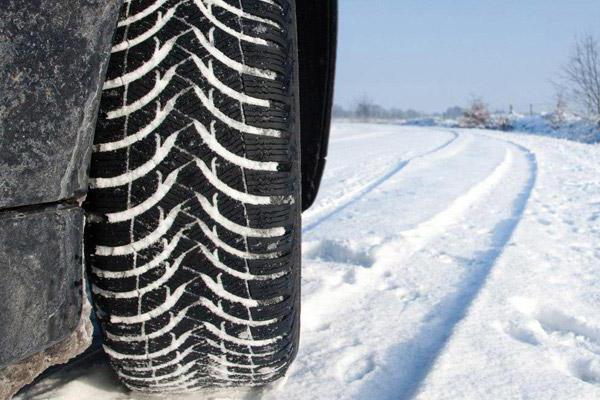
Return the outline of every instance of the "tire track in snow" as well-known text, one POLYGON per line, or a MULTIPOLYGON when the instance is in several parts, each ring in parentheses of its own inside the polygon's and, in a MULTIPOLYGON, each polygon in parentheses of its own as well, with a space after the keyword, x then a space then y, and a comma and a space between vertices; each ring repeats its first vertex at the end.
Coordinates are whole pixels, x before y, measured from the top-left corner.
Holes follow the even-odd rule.
MULTIPOLYGON (((367 254, 367 263, 354 263, 354 255, 349 256, 351 266, 344 257, 322 258, 317 252, 306 256, 340 263, 334 270, 339 273, 340 284, 335 280, 315 287, 304 303, 305 311, 311 314, 303 322, 311 334, 312 342, 307 345, 310 350, 306 358, 319 361, 306 361, 303 370, 338 368, 337 351, 329 351, 326 345, 319 344, 329 335, 343 335, 344 331, 352 332, 352 326, 375 327, 372 335, 356 334, 350 341, 368 347, 367 356, 376 361, 375 366, 353 384, 352 398, 360 399, 367 398, 389 399, 408 398, 402 394, 410 390, 411 379, 416 375, 414 368, 423 368, 423 361, 438 349, 429 339, 440 342, 448 334, 443 325, 432 325, 432 321, 441 317, 430 313, 439 306, 441 300, 451 299, 451 294, 464 288, 465 270, 468 280, 473 272, 458 264, 440 269, 429 268, 431 259, 429 249, 445 248, 446 240, 468 248, 457 253, 469 257, 490 245, 490 241, 472 243, 469 236, 452 234, 458 228, 461 233, 467 223, 492 229, 501 218, 491 212, 485 222, 473 219, 471 210, 480 209, 486 213, 489 201, 498 202, 496 194, 505 193, 499 204, 504 219, 514 215, 513 201, 524 186, 528 175, 528 163, 517 148, 504 142, 460 132, 460 143, 445 151, 420 159, 402 172, 403 177, 425 175, 447 168, 436 163, 439 158, 457 157, 460 162, 453 164, 446 185, 452 185, 451 179, 461 180, 463 170, 471 165, 467 160, 481 157, 486 170, 477 173, 478 179, 469 181, 471 185, 461 185, 462 190, 447 199, 440 199, 445 208, 407 230, 398 230, 381 244, 358 240, 358 247, 345 247, 351 252, 367 254), (471 147, 465 152, 458 148, 472 141, 484 145, 471 147), (431 269, 431 276, 426 278, 421 271, 431 269), (436 293, 428 293, 427 290, 443 289, 436 293), (440 270, 452 276, 440 275, 440 270), (352 322, 350 327, 342 319, 352 322), (418 281, 423 278, 423 287, 418 281), (430 327, 438 329, 432 333, 430 327)), ((375 198, 388 194, 372 193, 375 198)), ((415 198, 414 206, 419 207, 421 203, 415 198)), ((394 179, 394 187, 403 183, 394 179)), ((362 202, 359 209, 368 205, 362 202)), ((341 368, 345 369, 342 356, 341 368)))
POLYGON ((445 149, 457 140, 461 136, 456 131, 450 131, 453 137, 439 146, 426 152, 407 159, 398 161, 390 170, 372 181, 342 196, 341 200, 332 206, 318 210, 316 215, 324 214, 313 221, 305 225, 302 231, 303 235, 314 229, 327 220, 336 215, 361 199, 405 168, 410 163, 416 160, 430 156, 445 149))
POLYGON ((397 250, 401 247, 403 259, 406 259, 415 254, 425 247, 433 240, 445 232, 453 225, 462 219, 471 207, 476 204, 498 186, 503 177, 507 175, 514 160, 513 152, 507 148, 503 159, 490 174, 463 194, 455 199, 448 207, 427 220, 422 222, 415 227, 404 231, 400 233, 401 239, 397 240, 392 240, 381 247, 392 246, 396 249, 395 253, 396 258, 400 255, 397 250))
MULTIPOLYGON (((513 151, 506 146, 503 158, 488 175, 453 200, 441 211, 410 229, 400 231, 395 235, 367 251, 372 259, 368 262, 370 278, 362 277, 363 284, 358 284, 363 292, 376 290, 377 283, 381 277, 382 272, 396 269, 411 262, 411 258, 425 249, 436 239, 466 218, 470 209, 479 204, 496 189, 501 182, 510 172, 514 159, 513 151)), ((325 299, 315 297, 310 302, 322 303, 325 299)), ((343 294, 337 294, 338 299, 346 296, 343 294)), ((349 204, 343 204, 341 210, 345 209, 349 204)), ((428 158, 424 160, 428 164, 432 161, 428 158)), ((330 293, 323 293, 324 296, 329 297, 330 293)), ((342 211, 335 209, 335 213, 342 211)), ((415 165, 418 169, 423 167, 415 165)), ((311 257, 315 257, 314 253, 311 257)))
MULTIPOLYGON (((376 274, 378 270, 377 266, 380 264, 391 269, 386 260, 390 260, 394 266, 405 262, 425 248, 433 241, 464 219, 471 208, 479 203, 493 192, 510 171, 514 158, 513 152, 507 147, 502 161, 486 176, 476 184, 454 199, 446 208, 412 228, 398 232, 397 234, 371 249, 370 253, 374 255, 375 259, 371 261, 372 265, 371 271, 376 274)), ((328 218, 351 205, 345 202, 341 207, 337 208, 323 218, 328 218)), ((416 159, 435 152, 433 150, 413 158, 416 159)), ((424 159, 429 164, 430 158, 424 159)), ((498 139, 488 138, 492 140, 498 139)))
POLYGON ((350 142, 358 140, 369 139, 376 138, 389 135, 390 133, 391 132, 383 131, 385 132, 372 133, 362 134, 330 139, 330 144, 337 143, 346 142, 350 142))
MULTIPOLYGON (((459 289, 442 299, 423 319, 425 324, 410 341, 401 344, 404 349, 418 349, 418 353, 421 357, 409 370, 396 387, 399 398, 411 398, 418 394, 422 384, 429 374, 452 335, 455 328, 466 315, 471 305, 484 286, 493 268, 509 242, 523 215, 537 179, 538 166, 535 154, 525 147, 508 140, 494 139, 503 141, 520 152, 525 158, 529 167, 528 175, 525 185, 513 201, 509 218, 502 220, 495 225, 492 231, 492 241, 488 249, 477 253, 478 267, 473 269, 462 281, 459 289)), ((430 221, 439 219, 443 218, 439 215, 421 225, 425 224, 437 226, 430 221)))

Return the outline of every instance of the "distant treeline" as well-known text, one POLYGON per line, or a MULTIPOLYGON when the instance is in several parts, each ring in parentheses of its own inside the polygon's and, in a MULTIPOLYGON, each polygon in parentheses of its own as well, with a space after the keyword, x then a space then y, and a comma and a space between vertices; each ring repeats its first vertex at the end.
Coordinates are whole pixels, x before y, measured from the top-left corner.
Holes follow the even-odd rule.
POLYGON ((462 117, 465 111, 463 108, 457 106, 448 108, 444 113, 426 113, 412 109, 386 108, 375 103, 367 99, 364 99, 357 102, 356 105, 350 108, 345 108, 339 105, 334 105, 332 111, 333 118, 340 119, 373 120, 408 120, 429 117, 441 117, 449 119, 456 119, 462 117))

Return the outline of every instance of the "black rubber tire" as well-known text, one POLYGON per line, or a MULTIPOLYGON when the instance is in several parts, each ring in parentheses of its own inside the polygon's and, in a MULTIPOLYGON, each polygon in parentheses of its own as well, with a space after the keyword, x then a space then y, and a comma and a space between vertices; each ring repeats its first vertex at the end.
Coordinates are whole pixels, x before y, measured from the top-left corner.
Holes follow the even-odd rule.
POLYGON ((85 204, 87 212, 86 252, 96 310, 103 329, 105 349, 119 378, 130 389, 149 392, 184 392, 209 387, 261 386, 284 375, 296 353, 299 329, 301 194, 296 36, 294 0, 130 0, 123 4, 101 102, 91 169, 90 192, 85 204))

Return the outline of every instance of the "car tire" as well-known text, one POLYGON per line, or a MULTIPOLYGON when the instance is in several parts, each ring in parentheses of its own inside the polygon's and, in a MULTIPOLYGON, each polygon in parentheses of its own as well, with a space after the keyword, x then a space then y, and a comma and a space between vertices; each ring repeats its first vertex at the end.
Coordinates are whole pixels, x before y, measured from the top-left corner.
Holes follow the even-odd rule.
POLYGON ((283 376, 297 352, 299 328, 301 197, 297 53, 294 0, 126 0, 121 10, 101 100, 90 174, 90 191, 84 205, 87 215, 85 244, 87 261, 96 313, 102 327, 105 350, 119 379, 131 390, 150 392, 185 392, 210 387, 262 386, 283 376))

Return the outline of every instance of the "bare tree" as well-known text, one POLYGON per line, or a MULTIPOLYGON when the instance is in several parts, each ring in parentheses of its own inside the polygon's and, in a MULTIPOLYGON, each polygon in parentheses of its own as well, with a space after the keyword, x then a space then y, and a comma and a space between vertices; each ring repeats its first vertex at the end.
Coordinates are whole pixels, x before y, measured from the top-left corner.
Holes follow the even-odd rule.
POLYGON ((574 99, 582 105, 594 120, 600 124, 600 42, 590 34, 576 41, 570 60, 564 68, 564 73, 568 86, 574 97, 574 99))
POLYGON ((358 119, 366 121, 370 120, 374 117, 375 111, 375 105, 371 99, 367 95, 363 95, 357 102, 356 105, 355 114, 358 119))
POLYGON ((558 87, 557 86, 556 97, 556 101, 554 111, 552 114, 552 123, 554 127, 558 127, 565 122, 568 107, 565 95, 564 90, 558 87))
POLYGON ((487 106, 481 98, 474 98, 471 103, 470 108, 464 111, 462 124, 466 127, 473 128, 484 128, 488 123, 490 119, 490 113, 487 106))

